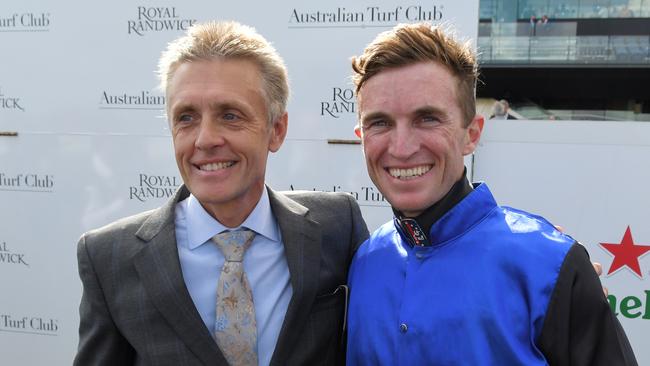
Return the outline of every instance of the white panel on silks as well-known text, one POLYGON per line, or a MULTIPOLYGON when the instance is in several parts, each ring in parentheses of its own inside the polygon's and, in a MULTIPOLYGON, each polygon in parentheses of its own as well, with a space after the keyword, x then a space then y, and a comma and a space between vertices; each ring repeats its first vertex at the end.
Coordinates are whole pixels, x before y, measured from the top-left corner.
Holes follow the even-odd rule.
POLYGON ((0 352, 3 365, 70 365, 77 343, 78 307, 81 290, 76 267, 76 243, 82 232, 125 216, 161 205, 180 182, 164 112, 164 94, 157 89, 156 69, 158 58, 168 42, 180 36, 191 23, 213 19, 233 19, 253 26, 276 46, 288 65, 292 90, 288 139, 278 154, 271 156, 267 181, 276 189, 346 190, 357 197, 371 229, 390 219, 390 209, 367 176, 360 145, 332 144, 332 140, 355 140, 356 107, 350 81, 350 56, 357 55, 376 34, 398 23, 430 19, 453 24, 462 38, 477 38, 478 1, 339 1, 328 2, 280 1, 149 1, 137 3, 125 0, 90 2, 78 0, 5 1, 0 9, 0 133, 18 134, 12 137, 0 136, 0 315, 0 352))
MULTIPOLYGON (((637 258, 639 266, 637 274, 633 261, 617 270, 614 264, 614 255, 604 248, 601 243, 621 244, 628 226, 635 245, 650 246, 650 194, 647 186, 650 181, 650 124, 637 122, 537 121, 499 121, 491 120, 486 122, 481 144, 475 155, 474 178, 487 181, 500 204, 512 206, 540 214, 556 224, 563 226, 567 232, 586 246, 592 260, 603 264, 604 275, 601 279, 604 285, 609 288, 609 299, 631 342, 640 365, 650 364, 650 352, 647 346, 647 338, 650 333, 650 255, 642 255, 637 258)), ((630 250, 621 249, 620 259, 630 250)))

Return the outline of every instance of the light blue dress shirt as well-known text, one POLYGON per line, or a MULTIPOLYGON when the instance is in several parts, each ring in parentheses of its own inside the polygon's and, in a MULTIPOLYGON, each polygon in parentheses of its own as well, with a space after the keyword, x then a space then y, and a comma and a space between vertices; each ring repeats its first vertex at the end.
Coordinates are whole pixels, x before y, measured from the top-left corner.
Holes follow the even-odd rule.
MULTIPOLYGON (((252 212, 240 226, 253 230, 256 234, 250 248, 246 251, 243 262, 245 272, 252 289, 257 327, 259 365, 269 365, 292 294, 289 271, 279 227, 271 209, 268 193, 265 189, 258 203, 252 212)), ((207 213, 195 197, 191 195, 176 205, 175 214, 176 236, 181 267, 185 283, 192 299, 207 329, 213 334, 215 329, 217 284, 224 261, 222 253, 210 239, 221 231, 237 229, 224 226, 207 213)))

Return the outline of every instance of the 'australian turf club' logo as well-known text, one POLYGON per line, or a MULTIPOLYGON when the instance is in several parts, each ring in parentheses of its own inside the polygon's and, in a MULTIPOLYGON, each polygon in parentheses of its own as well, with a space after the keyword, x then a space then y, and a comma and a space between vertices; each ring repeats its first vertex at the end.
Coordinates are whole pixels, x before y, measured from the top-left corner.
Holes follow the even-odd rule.
POLYGON ((628 226, 620 243, 600 243, 601 247, 614 256, 614 258, 607 274, 611 274, 625 267, 626 267, 642 279, 643 277, 639 262, 639 258, 650 252, 650 245, 636 244, 634 243, 630 227, 628 226))

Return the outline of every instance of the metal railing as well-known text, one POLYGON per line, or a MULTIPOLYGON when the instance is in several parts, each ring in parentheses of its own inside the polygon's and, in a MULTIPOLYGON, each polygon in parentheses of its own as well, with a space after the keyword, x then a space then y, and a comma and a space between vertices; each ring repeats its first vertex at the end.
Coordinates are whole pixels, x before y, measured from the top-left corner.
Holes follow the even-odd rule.
POLYGON ((650 64, 650 36, 494 36, 490 37, 479 37, 478 42, 479 59, 482 64, 533 64, 538 63, 547 64, 551 63, 562 64, 650 64))
POLYGON ((583 18, 627 18, 650 17, 650 0, 566 0, 562 1, 554 0, 541 0, 534 1, 522 0, 518 0, 514 2, 501 0, 480 0, 479 14, 481 19, 498 19, 507 8, 518 18, 526 19, 533 15, 540 16, 546 14, 552 19, 583 18))

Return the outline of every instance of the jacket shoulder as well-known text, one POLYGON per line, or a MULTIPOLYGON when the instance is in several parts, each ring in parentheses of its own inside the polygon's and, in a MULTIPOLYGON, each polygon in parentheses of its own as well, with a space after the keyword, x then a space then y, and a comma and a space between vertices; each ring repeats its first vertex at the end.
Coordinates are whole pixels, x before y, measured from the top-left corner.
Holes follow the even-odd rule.
POLYGON ((352 195, 342 192, 329 192, 307 191, 282 191, 277 193, 284 196, 289 199, 294 201, 310 210, 313 213, 319 214, 322 213, 342 213, 341 210, 350 211, 351 209, 355 211, 358 210, 358 204, 352 195))
POLYGON ((507 231, 514 236, 527 237, 536 237, 543 242, 546 242, 552 245, 557 244, 563 244, 564 249, 566 250, 577 241, 567 234, 558 231, 556 227, 542 216, 536 215, 525 211, 510 207, 504 206, 500 206, 496 212, 497 220, 501 221, 507 227, 507 231))
POLYGON ((128 232, 134 234, 140 227, 157 209, 153 209, 135 214, 133 215, 121 218, 98 228, 90 230, 82 235, 83 237, 90 238, 101 237, 106 235, 113 236, 122 232, 128 232))
POLYGON ((329 192, 315 191, 295 190, 293 191, 282 191, 276 192, 296 201, 300 203, 320 202, 324 201, 343 202, 350 200, 355 201, 353 197, 349 193, 341 192, 329 192))
POLYGON ((78 253, 87 252, 90 257, 100 257, 111 256, 118 252, 125 258, 132 257, 141 247, 140 242, 145 243, 136 234, 147 220, 159 209, 154 209, 119 219, 104 226, 84 233, 79 240, 78 247, 78 253))

